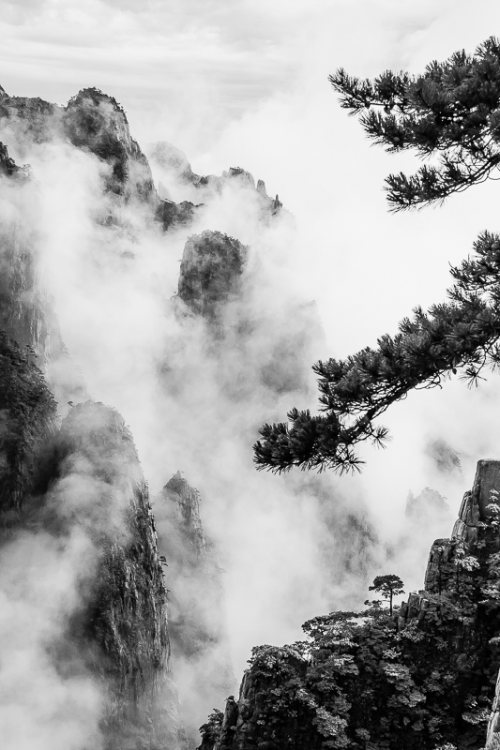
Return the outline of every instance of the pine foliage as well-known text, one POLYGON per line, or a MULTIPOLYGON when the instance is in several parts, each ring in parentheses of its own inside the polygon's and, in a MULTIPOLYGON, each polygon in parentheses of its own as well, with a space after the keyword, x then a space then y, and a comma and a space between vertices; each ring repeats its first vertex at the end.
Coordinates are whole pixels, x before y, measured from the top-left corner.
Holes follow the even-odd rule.
MULTIPOLYGON (((478 383, 486 366, 496 367, 500 362, 500 235, 484 231, 474 244, 472 256, 450 271, 454 280, 446 301, 432 306, 426 311, 419 307, 400 323, 397 333, 380 337, 375 348, 367 347, 343 360, 330 359, 316 363, 313 368, 318 377, 320 413, 313 416, 309 410, 291 409, 287 422, 264 425, 254 451, 256 466, 278 472, 298 466, 304 469, 332 469, 342 472, 359 468, 362 462, 355 448, 367 440, 381 446, 387 438, 387 429, 375 422, 392 404, 405 398, 412 389, 440 387, 444 379, 458 372, 470 385, 478 383)), ((437 167, 424 167, 411 177, 401 175, 388 177, 389 200, 395 208, 413 207, 446 197, 488 177, 500 161, 500 42, 490 37, 471 57, 459 51, 443 64, 431 63, 422 77, 387 72, 372 82, 351 78, 341 69, 330 79, 342 96, 342 106, 360 115, 362 123, 369 135, 392 151, 413 148, 425 156, 438 153, 440 161, 437 167)))
POLYGON ((431 62, 422 75, 414 76, 404 73, 385 72, 373 81, 351 77, 342 68, 329 78, 332 84, 341 97, 341 106, 358 115, 368 136, 391 152, 414 149, 424 158, 436 155, 437 165, 424 165, 413 175, 409 177, 402 173, 391 175, 387 178, 388 199, 393 209, 397 210, 426 204, 467 188, 490 177, 500 162, 500 41, 492 36, 478 47, 472 56, 463 51, 456 52, 443 63, 431 62))

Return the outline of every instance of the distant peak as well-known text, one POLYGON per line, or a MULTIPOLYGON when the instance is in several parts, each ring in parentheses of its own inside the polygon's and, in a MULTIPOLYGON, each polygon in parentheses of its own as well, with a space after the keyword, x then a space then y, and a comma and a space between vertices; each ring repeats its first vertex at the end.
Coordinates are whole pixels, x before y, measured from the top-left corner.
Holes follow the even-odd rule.
POLYGON ((73 97, 68 101, 67 109, 76 106, 80 106, 85 102, 90 101, 94 106, 98 106, 102 103, 107 103, 111 105, 113 109, 123 115, 125 122, 128 122, 125 111, 119 102, 113 97, 105 93, 101 90, 95 87, 88 87, 82 89, 73 97))
POLYGON ((151 150, 151 157, 159 166, 172 172, 178 177, 189 181, 194 178, 191 166, 186 156, 182 151, 166 141, 161 141, 152 145, 151 150))
POLYGON ((240 241, 219 231, 206 230, 200 234, 191 236, 186 242, 181 263, 178 290, 178 295, 194 314, 199 314, 210 320, 214 319, 218 310, 227 302, 237 297, 240 291, 240 284, 246 263, 248 250, 240 241))

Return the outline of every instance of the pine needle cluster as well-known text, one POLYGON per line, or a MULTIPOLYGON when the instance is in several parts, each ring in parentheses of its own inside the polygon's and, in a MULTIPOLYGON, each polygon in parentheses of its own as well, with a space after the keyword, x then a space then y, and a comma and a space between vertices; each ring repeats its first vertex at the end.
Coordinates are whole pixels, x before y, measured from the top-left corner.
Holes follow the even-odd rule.
MULTIPOLYGON (((387 428, 375 422, 392 404, 406 397, 412 389, 440 387, 445 378, 458 373, 471 385, 478 383, 486 366, 497 367, 500 361, 500 235, 484 231, 474 244, 472 256, 451 270, 453 281, 446 301, 432 306, 426 311, 419 307, 400 323, 397 334, 379 337, 376 348, 367 347, 343 360, 330 359, 316 363, 313 368, 319 379, 319 414, 314 415, 308 410, 291 409, 287 422, 264 425, 253 450, 257 467, 279 472, 297 466, 303 469, 331 469, 342 472, 358 469, 362 463, 356 448, 366 440, 382 446, 388 437, 387 428)), ((391 151, 414 149, 422 156, 438 155, 437 165, 421 167, 414 176, 392 175, 387 178, 388 200, 394 210, 417 207, 439 200, 490 177, 500 163, 500 41, 490 38, 480 45, 473 56, 458 51, 443 63, 432 62, 421 76, 386 72, 373 81, 352 78, 342 69, 329 79, 341 96, 341 105, 359 116, 368 135, 391 151)))

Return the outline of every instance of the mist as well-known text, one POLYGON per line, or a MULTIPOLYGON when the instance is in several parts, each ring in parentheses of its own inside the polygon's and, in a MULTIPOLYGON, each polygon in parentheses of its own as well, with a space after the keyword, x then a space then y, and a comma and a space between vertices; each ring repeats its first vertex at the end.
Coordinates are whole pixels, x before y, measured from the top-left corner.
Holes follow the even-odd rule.
MULTIPOLYGON (((202 660, 177 661, 179 695, 194 730, 215 701, 223 701, 228 687, 217 685, 220 660, 225 649, 234 674, 240 674, 253 646, 263 642, 279 643, 300 638, 300 623, 321 612, 362 607, 371 578, 389 568, 401 574, 409 588, 419 588, 429 546, 434 537, 448 534, 454 512, 423 529, 408 522, 403 513, 408 490, 418 493, 427 484, 449 496, 452 508, 459 503, 464 478, 436 471, 425 452, 427 441, 433 437, 449 438, 457 451, 457 430, 415 430, 408 440, 406 425, 417 417, 395 408, 392 428, 398 439, 384 453, 370 451, 366 470, 360 477, 342 478, 292 473, 283 477, 255 471, 251 448, 262 422, 281 418, 292 405, 308 407, 317 398, 310 364, 326 353, 325 337, 316 305, 301 290, 296 263, 298 249, 296 219, 285 209, 276 216, 262 216, 262 205, 252 185, 239 179, 226 180, 221 190, 207 190, 192 224, 162 232, 139 203, 119 204, 113 195, 102 193, 107 169, 93 157, 56 140, 27 152, 33 176, 25 207, 33 223, 40 279, 55 314, 67 352, 47 370, 55 393, 72 395, 73 383, 96 400, 112 405, 123 415, 134 436, 153 498, 179 468, 202 495, 202 521, 216 548, 222 574, 225 635, 219 648, 202 660), (207 230, 218 230, 238 238, 248 249, 240 293, 221 308, 217 322, 195 315, 176 295, 180 263, 186 239, 207 230), (211 695, 196 695, 197 671, 214 673, 211 695), (101 220, 109 214, 119 217, 111 226, 101 220), (414 528, 410 555, 405 541, 414 528)), ((178 200, 193 197, 178 183, 170 186, 178 200)), ((183 583, 167 572, 167 585, 174 590, 183 583)), ((160 185, 168 180, 152 159, 160 185)), ((61 416, 73 408, 60 399, 61 416)), ((215 602, 205 601, 207 617, 215 602)))
MULTIPOLYGON (((385 450, 364 449, 365 466, 360 476, 273 475, 255 471, 251 447, 263 422, 283 419, 290 407, 315 407, 316 389, 310 365, 319 358, 342 357, 376 341, 414 307, 442 300, 450 283, 448 263, 466 257, 478 232, 487 227, 494 231, 494 184, 451 199, 437 210, 389 216, 381 189, 387 172, 416 167, 409 156, 397 159, 370 147, 357 124, 340 110, 326 77, 340 65, 363 77, 390 67, 416 70, 462 46, 472 49, 498 26, 499 11, 482 2, 472 18, 466 3, 395 3, 376 3, 280 3, 272 9, 239 3, 252 22, 249 42, 238 19, 219 4, 216 31, 199 3, 188 3, 191 13, 178 14, 172 31, 146 44, 151 28, 126 7, 118 20, 112 3, 95 3, 99 23, 113 17, 118 35, 113 43, 96 32, 95 20, 82 10, 89 39, 99 51, 96 63, 83 64, 77 44, 50 42, 45 2, 33 4, 44 40, 40 67, 35 73, 35 52, 24 69, 16 63, 15 40, 23 27, 22 10, 11 5, 5 89, 64 101, 82 85, 96 85, 119 99, 128 112, 132 134, 147 152, 159 193, 176 200, 202 201, 192 224, 161 231, 139 200, 124 204, 102 190, 108 168, 98 159, 57 139, 45 145, 4 136, 17 162, 30 164, 32 179, 15 198, 15 208, 32 234, 40 286, 49 300, 68 354, 47 364, 62 418, 84 394, 118 409, 131 429, 153 499, 178 470, 201 492, 202 521, 217 550, 222 575, 229 654, 234 674, 239 677, 254 644, 290 642, 300 637, 300 623, 322 612, 361 607, 373 577, 390 571, 402 576, 408 590, 421 588, 428 548, 435 537, 449 535, 463 492, 471 487, 476 460, 497 456, 500 436, 497 417, 500 395, 496 374, 473 392, 457 379, 445 383, 443 389, 411 394, 385 416, 392 438, 385 450), (178 302, 179 266, 187 239, 207 230, 225 232, 249 248, 240 295, 222 310, 217 331, 178 302), (217 190, 195 191, 155 157, 155 144, 165 140, 184 150, 195 172, 219 174, 239 165, 265 181, 271 198, 277 193, 285 208, 275 217, 264 216, 254 188, 234 179, 217 190), (450 511, 423 526, 404 515, 408 492, 419 493, 427 486, 446 496, 450 511), (429 454, 429 444, 441 439, 460 456, 461 468, 442 470, 429 454), (71 62, 70 71, 47 76, 49 54, 71 62), (121 46, 135 39, 129 62, 121 46), (186 59, 198 44, 201 51, 189 65, 186 59), (208 60, 213 61, 205 78, 199 73, 208 60), (246 71, 262 55, 251 76, 246 71)), ((215 691, 211 705, 193 693, 198 665, 179 667, 181 700, 188 701, 194 727, 224 695, 215 691)), ((17 572, 14 549, 6 551, 6 571, 17 572)), ((70 38, 82 40, 70 16, 70 38)), ((88 688, 92 711, 100 696, 88 688)), ((40 539, 43 553, 50 557, 50 544, 40 539)))
POLYGON ((0 559, 1 566, 0 627, 1 644, 0 655, 2 666, 0 682, 2 739, 6 746, 22 750, 34 749, 39 750, 85 747, 101 747, 99 724, 102 714, 103 695, 100 687, 73 653, 73 667, 64 675, 50 651, 59 648, 64 641, 68 618, 80 604, 79 585, 91 568, 91 546, 87 537, 75 531, 67 540, 61 541, 43 532, 19 535, 2 548, 0 559))

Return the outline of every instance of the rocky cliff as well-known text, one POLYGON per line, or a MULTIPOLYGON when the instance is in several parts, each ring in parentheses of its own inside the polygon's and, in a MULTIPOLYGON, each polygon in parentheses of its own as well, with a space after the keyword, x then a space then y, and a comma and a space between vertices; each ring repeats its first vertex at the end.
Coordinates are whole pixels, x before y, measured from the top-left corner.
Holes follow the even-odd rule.
POLYGON ((89 538, 94 558, 91 573, 81 583, 81 604, 69 619, 68 638, 84 655, 85 666, 104 687, 106 697, 102 726, 106 747, 122 750, 143 745, 156 749, 179 746, 182 736, 175 713, 174 693, 168 672, 169 642, 166 589, 157 547, 156 529, 144 481, 131 435, 118 413, 102 404, 87 402, 71 409, 55 438, 51 455, 46 457, 52 468, 45 496, 44 528, 54 529, 59 539, 72 533, 75 527, 89 538))
POLYGON ((156 533, 147 492, 130 434, 119 415, 109 408, 90 402, 74 407, 58 431, 55 426, 55 403, 33 359, 1 334, 2 429, 1 449, 2 483, 0 512, 4 544, 23 534, 45 534, 60 545, 71 546, 76 533, 81 538, 82 556, 74 605, 68 610, 66 631, 50 647, 57 670, 75 669, 75 653, 79 653, 78 670, 92 677, 104 696, 101 708, 100 729, 107 748, 136 748, 145 743, 152 748, 178 747, 182 737, 175 713, 176 704, 168 672, 169 644, 166 607, 166 591, 157 548, 156 533))
POLYGON ((229 302, 238 298, 241 293, 241 278, 247 259, 247 249, 236 239, 217 231, 206 231, 201 234, 190 237, 185 245, 181 263, 178 287, 178 295, 190 311, 212 322, 229 302))
MULTIPOLYGON (((160 498, 155 502, 155 514, 159 537, 159 547, 168 565, 173 588, 170 592, 170 628, 172 640, 176 645, 175 651, 177 658, 189 658, 199 654, 212 644, 218 644, 224 631, 224 624, 221 617, 223 595, 221 573, 213 543, 207 537, 200 518, 200 496, 198 491, 191 487, 179 471, 167 483, 160 498)), ((219 677, 223 671, 223 665, 219 665, 219 677)))
POLYGON ((4 528, 18 522, 24 506, 33 491, 36 484, 40 457, 43 453, 47 442, 56 431, 56 403, 45 381, 42 373, 37 366, 33 352, 19 345, 16 341, 8 337, 4 331, 0 331, 0 498, 1 523, 4 528))
POLYGON ((229 699, 223 719, 215 712, 203 728, 203 750, 244 750, 252 748, 311 750, 318 748, 402 748, 425 750, 454 747, 460 750, 484 748, 487 724, 489 747, 494 747, 498 737, 498 692, 491 712, 500 657, 498 633, 500 628, 499 527, 500 461, 480 461, 472 491, 465 494, 452 538, 437 540, 432 547, 423 592, 412 594, 393 618, 383 611, 338 612, 311 620, 303 626, 308 640, 281 648, 263 646, 256 649, 242 683, 238 700, 229 699))
POLYGON ((31 232, 21 221, 16 204, 19 200, 19 191, 23 192, 23 188, 28 179, 27 171, 20 169, 9 155, 7 147, 0 143, 0 180, 3 191, 4 216, 0 226, 0 241, 1 245, 0 260, 0 329, 22 346, 29 345, 37 356, 40 364, 44 361, 48 346, 49 333, 47 319, 50 311, 36 282, 34 251, 34 238, 31 232))
MULTIPOLYGON (((165 230, 174 224, 190 222, 195 206, 188 202, 182 202, 178 205, 172 201, 159 198, 154 185, 148 161, 137 142, 131 136, 128 121, 124 110, 114 98, 95 88, 87 88, 82 90, 63 107, 37 98, 9 96, 3 89, 0 93, 0 131, 9 146, 23 158, 32 151, 33 147, 51 143, 68 143, 94 156, 102 166, 103 188, 118 201, 137 201, 147 204, 153 218, 159 221, 165 230)), ((0 166, 4 173, 17 174, 18 168, 14 161, 2 152, 0 166)), ((114 206, 105 221, 112 224, 121 221, 114 206)))
MULTIPOLYGON (((42 606, 37 614, 42 632, 39 641, 35 627, 31 641, 39 654, 47 652, 45 674, 57 673, 53 687, 70 696, 69 681, 77 681, 98 699, 89 716, 88 726, 77 729, 84 746, 122 750, 180 748, 185 741, 177 713, 177 699, 169 671, 169 643, 166 588, 157 548, 156 530, 145 483, 130 432, 116 411, 90 401, 72 407, 61 425, 54 398, 42 371, 50 358, 64 353, 57 326, 36 270, 36 235, 18 214, 30 179, 28 171, 19 169, 2 144, 0 160, 4 204, 11 209, 3 212, 0 297, 0 480, 0 539, 5 579, 14 574, 21 590, 36 589, 36 581, 29 568, 20 572, 10 558, 28 542, 42 560, 52 554, 66 576, 47 603, 49 610, 61 596, 61 615, 57 627, 42 606)), ((115 101, 92 89, 81 92, 63 109, 37 99, 9 97, 2 89, 0 99, 0 127, 20 153, 29 141, 37 145, 63 136, 108 164, 104 188, 120 196, 151 200, 153 189, 145 157, 129 135, 125 114, 115 101)), ((2 647, 21 654, 28 646, 14 646, 16 623, 3 621, 5 630, 2 647)), ((18 744, 22 726, 11 730, 2 720, 6 740, 18 744)), ((15 596, 15 581, 2 583, 3 596, 15 596)), ((54 737, 65 722, 47 718, 54 737)), ((22 675, 18 668, 13 677, 13 688, 22 675)), ((39 718, 38 727, 42 736, 46 719, 39 718)), ((32 659, 34 679, 38 678, 36 659, 32 659)), ((37 718, 25 715, 27 726, 37 718)))
MULTIPOLYGON (((58 430, 56 425, 55 402, 29 349, 21 348, 2 333, 0 337, 0 367, 2 428, 0 442, 1 487, 0 504, 0 541, 3 547, 32 538, 34 547, 44 537, 46 549, 57 543, 62 566, 72 566, 66 552, 78 542, 80 557, 71 582, 63 590, 72 603, 66 607, 62 632, 45 622, 44 642, 56 671, 89 678, 102 695, 98 725, 106 749, 181 747, 182 735, 176 713, 176 701, 168 671, 169 646, 166 592, 157 546, 156 533, 147 491, 130 434, 117 412, 91 401, 73 408, 58 430)), ((16 582, 22 588, 29 585, 21 579, 16 582)), ((38 615, 43 623, 43 611, 38 615)))
MULTIPOLYGON (((92 401, 69 360, 39 267, 40 241, 46 227, 34 220, 42 206, 32 204, 43 183, 45 164, 63 148, 76 148, 98 162, 101 204, 91 218, 111 246, 121 232, 139 242, 131 220, 139 211, 161 231, 193 221, 198 203, 158 197, 147 159, 130 133, 126 114, 114 98, 88 87, 62 107, 38 98, 14 97, 0 89, 0 133, 17 158, 13 159, 3 142, 0 149, 0 178, 8 210, 2 213, 0 308, 1 401, 0 468, 2 473, 1 522, 7 543, 26 533, 56 545, 59 565, 71 573, 63 594, 65 612, 57 629, 46 624, 51 669, 86 683, 98 699, 83 746, 102 743, 106 750, 182 749, 194 735, 193 702, 208 701, 214 689, 222 696, 232 681, 224 619, 222 577, 214 547, 203 530, 199 513, 200 495, 178 475, 173 476, 156 502, 161 547, 157 548, 156 526, 132 437, 121 416, 111 408, 92 401), (55 369, 62 364, 63 379, 50 380, 55 369), (18 166, 34 155, 35 167, 18 166), (72 556, 77 545, 82 555, 77 565, 72 556), (173 686, 172 668, 179 687, 173 686)), ((178 295, 185 313, 201 316, 211 327, 240 296, 248 249, 236 239, 211 230, 187 239, 181 265, 178 295)), ((267 197, 264 187, 243 170, 235 167, 218 179, 192 176, 191 183, 203 201, 229 184, 251 192, 268 218, 276 214, 282 204, 267 197)))
POLYGON ((231 167, 220 175, 199 175, 194 172, 185 154, 167 142, 163 141, 155 144, 150 151, 151 164, 156 167, 160 177, 160 192, 166 193, 169 198, 172 193, 181 193, 187 196, 196 203, 205 202, 229 189, 243 190, 249 200, 254 200, 258 206, 261 219, 265 221, 279 214, 283 206, 277 194, 273 199, 267 193, 264 181, 259 178, 256 183, 252 175, 242 167, 231 167))
POLYGON ((172 672, 178 687, 182 721, 194 748, 198 740, 198 723, 193 720, 194 704, 209 705, 214 695, 226 695, 234 681, 229 658, 229 639, 225 621, 225 601, 222 570, 219 564, 215 546, 204 530, 200 514, 201 497, 198 491, 190 486, 179 471, 168 482, 154 504, 159 550, 163 555, 168 575, 169 631, 172 649, 172 672))

